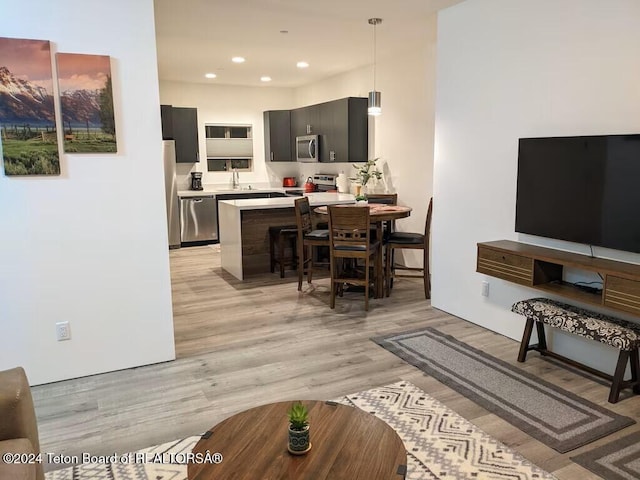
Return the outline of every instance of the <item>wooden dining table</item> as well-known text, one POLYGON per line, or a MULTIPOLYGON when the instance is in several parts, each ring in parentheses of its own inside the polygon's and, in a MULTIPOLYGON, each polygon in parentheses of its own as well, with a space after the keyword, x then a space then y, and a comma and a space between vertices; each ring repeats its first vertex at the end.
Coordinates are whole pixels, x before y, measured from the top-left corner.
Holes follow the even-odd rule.
MULTIPOLYGON (((357 204, 346 204, 336 205, 339 207, 353 207, 355 206, 361 208, 368 207, 370 212, 370 218, 372 223, 381 224, 386 221, 390 221, 408 217, 410 216, 412 209, 411 207, 396 205, 378 204, 374 203, 364 204, 357 204)), ((326 206, 315 207, 314 211, 319 214, 328 215, 328 210, 326 206)))
MULTIPOLYGON (((376 238, 382 239, 383 227, 384 222, 389 222, 410 216, 412 209, 411 207, 397 205, 379 204, 375 203, 363 204, 358 203, 356 204, 347 204, 337 205, 337 207, 346 208, 352 207, 363 208, 368 207, 370 214, 370 222, 376 226, 376 238)), ((376 285, 376 294, 379 299, 384 295, 384 282, 377 278, 376 285)), ((315 207, 314 212, 322 215, 328 215, 328 210, 327 206, 315 207)))

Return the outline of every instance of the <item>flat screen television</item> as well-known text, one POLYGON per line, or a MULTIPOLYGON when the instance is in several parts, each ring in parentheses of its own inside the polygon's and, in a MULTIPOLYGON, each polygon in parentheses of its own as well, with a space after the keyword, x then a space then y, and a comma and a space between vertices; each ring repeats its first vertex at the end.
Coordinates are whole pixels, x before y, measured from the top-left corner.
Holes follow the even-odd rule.
POLYGON ((519 138, 516 212, 515 228, 517 232, 626 251, 640 253, 640 134, 627 135, 611 135, 537 138, 519 138))

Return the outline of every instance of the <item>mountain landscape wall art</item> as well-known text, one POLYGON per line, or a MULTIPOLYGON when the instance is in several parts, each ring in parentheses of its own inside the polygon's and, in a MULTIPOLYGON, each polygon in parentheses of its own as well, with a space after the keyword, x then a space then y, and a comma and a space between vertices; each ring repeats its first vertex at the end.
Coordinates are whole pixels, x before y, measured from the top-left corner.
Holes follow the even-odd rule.
POLYGON ((56 128, 50 46, 49 41, 5 38, 0 37, 0 140, 2 148, 5 175, 60 175, 60 166, 56 128))
POLYGON ((110 60, 110 56, 81 54, 56 53, 57 62, 58 86, 60 93, 64 138, 64 153, 116 152, 117 148, 113 102, 110 60))

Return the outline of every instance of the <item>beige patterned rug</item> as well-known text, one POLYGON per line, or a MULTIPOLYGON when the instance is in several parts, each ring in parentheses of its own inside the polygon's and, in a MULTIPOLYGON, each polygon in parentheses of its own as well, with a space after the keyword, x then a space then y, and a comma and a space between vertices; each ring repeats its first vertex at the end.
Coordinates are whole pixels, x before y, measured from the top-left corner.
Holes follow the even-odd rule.
MULTIPOLYGON (((408 459, 406 479, 413 480, 451 479, 514 480, 548 480, 556 478, 524 459, 521 455, 502 444, 409 382, 402 381, 397 383, 352 394, 336 400, 341 403, 354 406, 375 415, 393 427, 405 444, 408 459)), ((194 436, 188 438, 148 448, 136 453, 123 455, 116 462, 98 463, 88 463, 47 473, 46 480, 186 480, 185 454, 191 450, 200 437, 194 436)))

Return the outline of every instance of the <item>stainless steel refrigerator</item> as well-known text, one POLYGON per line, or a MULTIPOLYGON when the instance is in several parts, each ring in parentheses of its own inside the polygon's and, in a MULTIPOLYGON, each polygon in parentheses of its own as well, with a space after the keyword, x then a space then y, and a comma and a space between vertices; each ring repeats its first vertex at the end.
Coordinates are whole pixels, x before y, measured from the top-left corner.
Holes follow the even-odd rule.
POLYGON ((179 248, 181 243, 180 234, 179 202, 177 182, 176 169, 176 164, 175 141, 171 140, 163 140, 163 144, 162 148, 165 179, 166 200, 167 220, 168 230, 169 248, 179 248))

